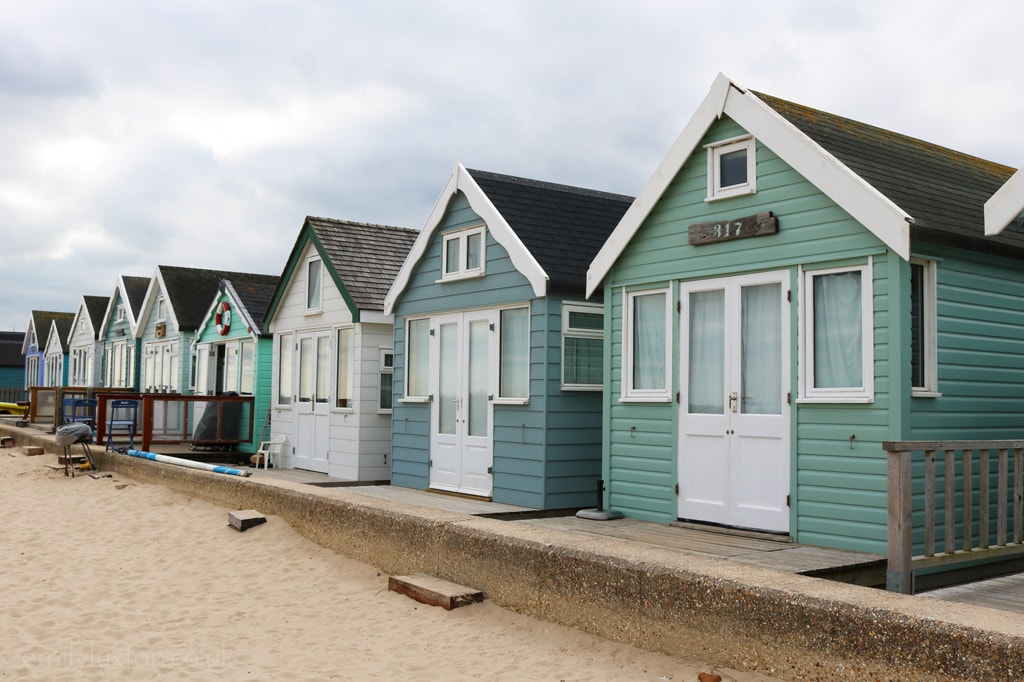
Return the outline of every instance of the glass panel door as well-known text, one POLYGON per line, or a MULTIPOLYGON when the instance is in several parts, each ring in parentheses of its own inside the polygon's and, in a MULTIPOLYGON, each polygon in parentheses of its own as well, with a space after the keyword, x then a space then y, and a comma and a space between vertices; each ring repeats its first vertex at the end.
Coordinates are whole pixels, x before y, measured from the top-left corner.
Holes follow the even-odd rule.
POLYGON ((740 412, 747 414, 779 415, 782 410, 782 374, 779 359, 782 353, 781 336, 781 282, 741 287, 741 390, 740 412))
POLYGON ((689 355, 688 412, 692 414, 720 414, 724 413, 725 389, 724 363, 725 349, 725 289, 692 292, 689 296, 690 311, 689 318, 690 340, 689 355))

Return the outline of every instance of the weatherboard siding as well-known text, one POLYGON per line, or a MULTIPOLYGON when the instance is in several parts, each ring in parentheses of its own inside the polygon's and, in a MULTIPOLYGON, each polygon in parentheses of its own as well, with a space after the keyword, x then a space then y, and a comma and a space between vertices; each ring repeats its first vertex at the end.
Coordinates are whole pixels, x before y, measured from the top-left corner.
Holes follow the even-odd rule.
MULTIPOLYGON (((885 456, 879 444, 891 434, 891 416, 888 396, 890 261, 883 243, 762 144, 757 145, 757 193, 708 203, 704 144, 744 134, 742 129, 727 117, 715 123, 659 199, 605 279, 606 325, 606 393, 605 474, 608 483, 610 506, 637 518, 665 522, 676 519, 678 501, 674 488, 678 480, 679 406, 674 402, 621 403, 622 372, 623 292, 668 287, 675 311, 679 282, 779 270, 790 273, 791 389, 795 427, 791 444, 795 457, 791 472, 791 532, 797 541, 869 551, 885 551, 885 456), (799 271, 865 264, 871 260, 873 277, 875 392, 873 404, 798 404, 799 271), (694 246, 687 243, 689 224, 739 218, 770 210, 779 220, 779 234, 694 246), (864 478, 852 481, 845 470, 853 460, 864 478), (841 497, 831 493, 852 489, 872 494, 841 497)), ((670 337, 673 351, 672 394, 679 390, 679 315, 674 313, 670 337)))

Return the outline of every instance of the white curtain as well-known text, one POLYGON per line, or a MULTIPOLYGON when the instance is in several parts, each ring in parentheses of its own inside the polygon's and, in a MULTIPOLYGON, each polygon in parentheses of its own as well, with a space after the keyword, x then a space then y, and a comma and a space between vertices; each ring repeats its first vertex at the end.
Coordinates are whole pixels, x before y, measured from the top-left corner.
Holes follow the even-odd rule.
POLYGON ((633 297, 633 388, 640 390, 664 390, 666 386, 666 365, 667 333, 665 317, 666 293, 640 295, 633 297))
POLYGON ((406 396, 426 397, 429 393, 429 320, 425 319, 409 320, 406 344, 407 348, 406 357, 408 384, 406 391, 406 396))
POLYGON ((689 343, 688 390, 688 412, 694 414, 722 414, 724 410, 724 289, 690 293, 689 299, 689 343))
POLYGON ((862 285, 860 271, 818 275, 813 278, 814 354, 814 388, 850 388, 863 386, 862 285))
POLYGON ((782 381, 780 360, 782 356, 781 335, 781 285, 777 283, 743 287, 741 291, 741 412, 747 414, 781 414, 782 381))
POLYGON ((488 377, 489 351, 488 344, 490 323, 486 320, 475 320, 470 322, 468 363, 469 379, 468 413, 467 418, 469 436, 488 436, 488 377))

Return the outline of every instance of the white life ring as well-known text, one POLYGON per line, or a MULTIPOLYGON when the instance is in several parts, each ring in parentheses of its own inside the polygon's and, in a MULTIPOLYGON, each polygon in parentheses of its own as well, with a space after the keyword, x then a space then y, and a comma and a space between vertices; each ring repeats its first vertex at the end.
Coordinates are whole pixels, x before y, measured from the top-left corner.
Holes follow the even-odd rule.
POLYGON ((215 316, 215 323, 219 334, 223 336, 227 335, 230 329, 231 315, 231 309, 229 303, 226 301, 222 301, 215 316))

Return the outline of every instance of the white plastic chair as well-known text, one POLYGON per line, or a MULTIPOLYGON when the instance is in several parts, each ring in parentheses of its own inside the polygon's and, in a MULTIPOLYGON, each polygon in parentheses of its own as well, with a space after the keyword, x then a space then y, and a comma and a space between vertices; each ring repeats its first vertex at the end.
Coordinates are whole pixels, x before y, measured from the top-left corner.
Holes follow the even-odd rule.
POLYGON ((259 457, 262 457, 263 468, 267 469, 271 463, 271 459, 277 460, 281 453, 282 448, 286 440, 286 435, 280 435, 270 440, 261 442, 259 448, 255 454, 257 457, 257 468, 260 462, 259 457))

